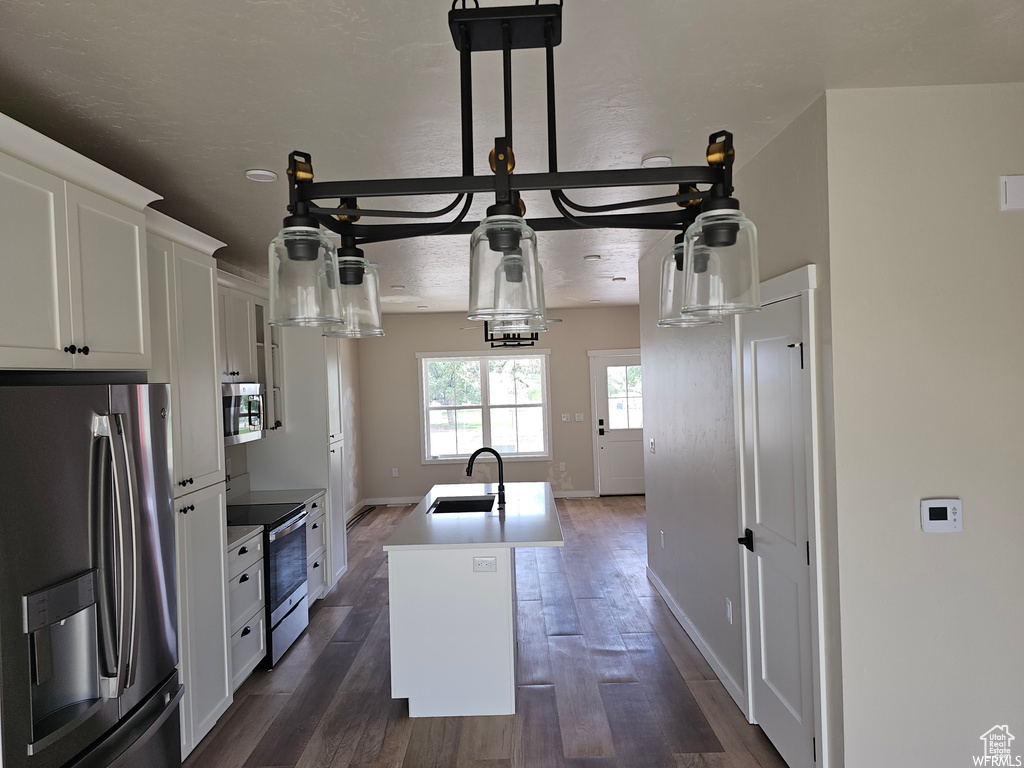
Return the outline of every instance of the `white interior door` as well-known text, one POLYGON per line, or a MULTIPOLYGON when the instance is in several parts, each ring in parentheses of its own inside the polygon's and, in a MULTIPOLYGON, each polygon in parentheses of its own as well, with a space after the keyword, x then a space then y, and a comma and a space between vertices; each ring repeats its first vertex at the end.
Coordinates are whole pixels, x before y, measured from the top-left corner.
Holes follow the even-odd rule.
POLYGON ((811 579, 808 511, 813 497, 808 485, 809 467, 810 379, 803 357, 804 297, 798 296, 768 306, 741 319, 744 416, 745 525, 752 535, 753 551, 747 553, 747 586, 750 632, 752 715, 790 766, 811 766, 814 762, 814 707, 812 689, 811 579))
POLYGON ((642 379, 639 351, 634 350, 590 352, 592 395, 595 436, 595 482, 598 495, 644 494, 642 379))

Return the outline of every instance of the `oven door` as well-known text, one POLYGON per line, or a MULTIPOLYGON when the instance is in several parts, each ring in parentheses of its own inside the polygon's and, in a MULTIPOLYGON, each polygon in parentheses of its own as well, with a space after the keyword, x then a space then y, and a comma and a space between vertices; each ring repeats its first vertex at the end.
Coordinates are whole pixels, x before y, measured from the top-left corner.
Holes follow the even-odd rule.
POLYGON ((306 593, 307 572, 306 545, 306 527, 307 510, 303 510, 267 533, 267 551, 268 585, 270 628, 275 627, 306 593))

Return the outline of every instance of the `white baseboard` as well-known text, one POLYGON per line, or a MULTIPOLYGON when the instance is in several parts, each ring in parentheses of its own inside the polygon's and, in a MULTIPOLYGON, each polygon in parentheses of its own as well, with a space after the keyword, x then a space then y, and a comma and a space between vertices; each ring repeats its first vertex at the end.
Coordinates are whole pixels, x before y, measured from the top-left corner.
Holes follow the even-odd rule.
POLYGON ((366 499, 360 500, 357 504, 347 510, 345 516, 345 521, 348 522, 352 517, 355 514, 367 504, 366 499))
POLYGON ((744 715, 748 717, 747 699, 743 686, 736 681, 726 670, 689 618, 677 603, 659 577, 648 566, 647 571, 648 577, 667 604, 670 610, 719 678, 744 715))
POLYGON ((554 490, 553 494, 555 498, 589 498, 597 496, 594 490, 580 490, 560 491, 554 490))
POLYGON ((370 498, 365 500, 363 504, 384 505, 405 505, 418 503, 422 498, 422 496, 412 496, 408 497, 388 497, 370 498))

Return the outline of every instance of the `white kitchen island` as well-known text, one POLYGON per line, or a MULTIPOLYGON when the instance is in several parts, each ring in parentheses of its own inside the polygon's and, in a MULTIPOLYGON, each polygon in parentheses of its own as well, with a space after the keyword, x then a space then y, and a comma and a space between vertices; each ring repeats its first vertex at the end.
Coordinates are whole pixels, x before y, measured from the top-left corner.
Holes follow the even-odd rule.
POLYGON ((389 566, 392 697, 408 698, 410 717, 514 714, 515 710, 516 628, 515 547, 563 546, 564 542, 550 483, 506 483, 505 516, 499 515, 496 502, 490 512, 427 513, 439 498, 497 495, 497 484, 435 485, 384 545, 389 566))

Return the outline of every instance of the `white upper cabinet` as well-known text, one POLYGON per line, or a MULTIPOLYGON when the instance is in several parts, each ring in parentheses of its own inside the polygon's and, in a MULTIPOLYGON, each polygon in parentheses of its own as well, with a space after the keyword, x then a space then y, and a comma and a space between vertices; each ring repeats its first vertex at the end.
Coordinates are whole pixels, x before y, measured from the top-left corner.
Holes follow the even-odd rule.
POLYGON ((150 211, 147 216, 152 318, 153 358, 150 380, 171 383, 175 496, 181 495, 224 480, 222 406, 216 337, 217 321, 216 261, 208 254, 224 245, 161 214, 150 211), (186 239, 203 250, 180 242, 186 239), (163 235, 176 235, 174 241, 163 235))
POLYGON ((0 287, 0 368, 146 370, 151 362, 144 206, 160 197, 16 122, 0 114, 0 248, 6 273, 0 287))
POLYGON ((221 377, 223 382, 254 383, 258 381, 256 353, 255 297, 242 292, 222 286, 218 288, 221 316, 221 331, 223 342, 223 350, 220 355, 221 377))
POLYGON ((71 184, 66 184, 67 222, 72 285, 79 288, 72 291, 72 342, 81 350, 74 357, 74 367, 88 369, 147 369, 150 365, 149 335, 148 272, 145 254, 145 215, 71 184))
POLYGON ((65 193, 63 180, 13 158, 0 154, 0 241, 0 251, 6 274, 0 282, 0 366, 11 368, 71 368, 73 357, 63 349, 72 343, 69 260, 65 225, 65 193))
POLYGON ((335 442, 343 439, 343 401, 341 367, 338 338, 324 336, 326 371, 328 418, 328 436, 329 442, 335 442))

